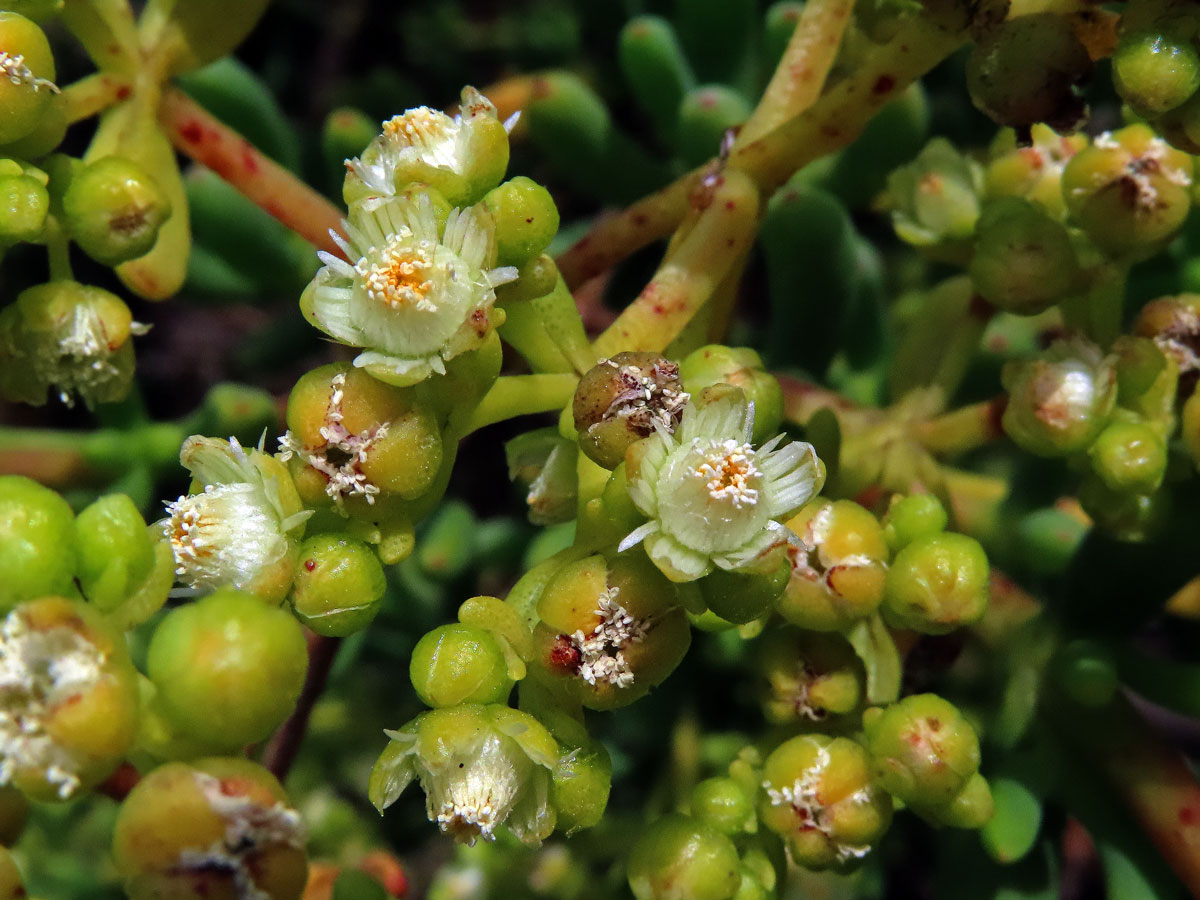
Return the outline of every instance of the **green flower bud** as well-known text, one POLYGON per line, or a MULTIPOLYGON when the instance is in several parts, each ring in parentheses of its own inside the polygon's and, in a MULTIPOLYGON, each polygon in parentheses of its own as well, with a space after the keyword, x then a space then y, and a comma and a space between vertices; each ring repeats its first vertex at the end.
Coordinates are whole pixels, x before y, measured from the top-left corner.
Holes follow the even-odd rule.
POLYGON ((37 240, 42 233, 50 205, 49 195, 43 183, 30 175, 22 174, 0 174, 0 244, 37 240))
POLYGON ((8 144, 18 140, 34 129, 45 112, 55 88, 55 63, 49 44, 41 28, 32 21, 15 12, 0 12, 0 144, 8 144))
POLYGON ((555 809, 549 802, 552 772, 562 756, 553 737, 536 719, 526 713, 503 706, 466 704, 423 713, 399 731, 387 731, 390 742, 372 770, 369 788, 370 801, 382 812, 395 801, 415 777, 425 792, 428 819, 460 841, 472 844, 479 838, 495 840, 495 830, 504 824, 521 841, 536 846, 552 832, 556 820, 555 809))
POLYGON ((502 266, 519 266, 534 258, 548 247, 559 227, 559 212, 548 189, 524 176, 518 176, 507 181, 488 192, 483 199, 482 204, 492 216, 495 224, 497 263, 502 266))
POLYGON ((1022 518, 1017 533, 1019 553, 1026 566, 1034 573, 1044 575, 1054 575, 1064 572, 1090 527, 1079 515, 1057 508, 1045 508, 1030 513, 1022 518))
POLYGON ((1092 74, 1092 59, 1066 18, 1056 13, 1044 12, 1011 18, 992 28, 984 38, 976 43, 967 65, 967 86, 975 106, 999 124, 1021 128, 1042 122, 1064 130, 1074 130, 1087 110, 1077 88, 1092 74))
POLYGON ((191 763, 173 762, 162 765, 141 779, 120 806, 113 832, 113 856, 130 900, 150 900, 167 897, 188 900, 226 896, 250 896, 264 900, 299 900, 307 878, 304 829, 299 813, 292 807, 281 785, 265 768, 244 758, 205 758, 191 763))
POLYGON ((567 522, 575 518, 578 507, 577 445, 560 435, 557 428, 551 426, 518 435, 504 445, 510 479, 527 487, 526 501, 530 523, 537 525, 549 525, 567 522))
POLYGON ((408 672, 414 689, 423 702, 433 708, 450 707, 465 703, 504 703, 511 690, 514 681, 509 677, 505 653, 498 638, 483 629, 461 624, 451 624, 438 627, 424 635, 413 650, 408 672))
POLYGON ((105 265, 113 266, 144 255, 154 246, 161 226, 172 213, 170 201, 148 172, 135 163, 122 157, 108 156, 88 163, 75 173, 63 198, 64 223, 72 237, 89 256, 105 265))
POLYGON ((304 680, 309 658, 302 629, 289 612, 266 605, 252 595, 226 587, 201 600, 173 610, 160 622, 150 641, 146 670, 159 692, 163 710, 182 733, 204 741, 219 741, 222 748, 233 750, 267 737, 292 711, 304 680))
POLYGON ((606 808, 611 787, 612 763, 609 753, 601 742, 591 740, 561 756, 553 771, 550 798, 557 815, 557 827, 568 835, 580 829, 592 827, 600 822, 606 808))
POLYGON ((289 398, 287 414, 288 433, 280 440, 280 460, 288 461, 301 498, 309 505, 329 505, 346 515, 378 518, 378 513, 371 508, 380 500, 385 504, 418 498, 431 488, 443 464, 442 435, 433 411, 410 391, 389 386, 346 364, 333 364, 310 371, 297 382, 289 398))
POLYGON ((24 603, 9 612, 0 626, 0 658, 5 661, 0 706, 0 784, 12 784, 35 800, 67 799, 98 784, 118 765, 132 745, 137 732, 138 702, 136 676, 121 636, 111 629, 99 613, 80 602, 52 596, 24 603))
POLYGON ((1035 315, 1066 297, 1078 287, 1080 274, 1078 262, 1066 228, 1031 202, 1017 198, 1006 198, 988 203, 977 225, 975 252, 970 264, 969 273, 976 291, 999 309, 1022 315, 1035 315))
POLYGON ((1146 419, 1146 424, 1157 429, 1164 436, 1172 426, 1179 387, 1180 365, 1177 361, 1190 352, 1183 343, 1173 346, 1174 339, 1164 337, 1161 341, 1138 336, 1122 335, 1112 344, 1112 352, 1116 358, 1117 404, 1146 419))
POLYGON ((866 509, 848 500, 818 500, 809 504, 786 524, 800 538, 803 547, 791 549, 792 570, 789 582, 777 605, 778 612, 788 621, 803 628, 820 631, 842 630, 875 612, 882 599, 889 553, 880 522, 866 509))
POLYGON ((588 457, 605 468, 613 469, 624 460, 626 451, 631 445, 653 433, 656 425, 672 433, 678 426, 689 396, 680 385, 678 365, 653 352, 623 352, 610 359, 602 361, 583 375, 576 389, 572 406, 573 417, 581 448, 588 457))
POLYGON ((763 796, 760 802, 760 816, 765 826, 783 838, 794 861, 805 868, 819 870, 833 868, 844 871, 856 866, 889 827, 892 814, 892 799, 872 781, 867 752, 852 740, 816 734, 792 738, 775 749, 766 759, 763 768, 763 796))
POLYGON ((71 593, 76 564, 76 552, 72 509, 57 493, 24 476, 0 475, 0 569, 5 575, 0 581, 0 611, 6 612, 19 603, 45 595, 71 593))
POLYGON ((989 569, 987 557, 981 545, 974 538, 954 533, 941 533, 917 539, 898 553, 888 572, 885 586, 882 613, 889 624, 929 634, 943 634, 978 620, 986 610, 989 593, 989 569))
POLYGON ((1001 132, 992 148, 993 157, 987 166, 985 174, 986 193, 990 197, 1021 197, 1036 203, 1055 219, 1062 222, 1066 216, 1066 207, 1061 185, 1062 173, 1071 158, 1089 144, 1085 135, 1060 135, 1045 124, 1034 124, 1031 130, 1032 143, 1027 146, 1018 146, 1014 131, 1008 130, 1001 132))
POLYGON ((78 553, 77 575, 80 587, 86 599, 102 611, 108 612, 120 606, 151 573, 155 564, 154 544, 145 522, 133 501, 125 494, 110 494, 97 500, 80 512, 74 523, 74 535, 78 553))
POLYGON ((822 634, 783 628, 772 632, 763 648, 759 663, 768 683, 765 711, 767 720, 779 724, 821 722, 831 716, 847 715, 859 709, 864 693, 865 671, 850 642, 838 634, 822 634))
POLYGON ((761 357, 751 348, 736 348, 713 344, 702 347, 689 354, 679 365, 679 377, 685 390, 697 396, 706 388, 719 384, 730 384, 743 390, 747 401, 754 404, 754 427, 751 443, 762 443, 779 432, 783 423, 783 395, 778 380, 765 370, 761 357))
POLYGON ((970 778, 966 784, 952 800, 943 806, 920 812, 937 824, 950 827, 974 830, 980 829, 992 819, 995 809, 989 782, 977 771, 970 778))
POLYGON ((1069 697, 1083 706, 1095 708, 1104 706, 1112 700, 1120 686, 1120 678, 1112 653, 1104 646, 1094 641, 1081 639, 1073 641, 1059 651, 1055 664, 1055 671, 1058 682, 1069 697))
POLYGON ((1086 449, 1095 439, 1108 421, 1116 401, 1116 374, 1112 359, 1104 356, 1098 347, 1081 339, 1057 341, 1038 358, 1010 363, 1004 369, 1003 380, 1009 396, 1001 424, 1010 438, 1027 452, 1044 457, 1065 456, 1086 449))
POLYGON ((894 495, 882 523, 884 537, 892 552, 896 552, 918 538, 938 533, 945 530, 948 522, 948 514, 940 501, 934 494, 913 494, 905 496, 894 495))
POLYGON ((1146 125, 1135 124, 1113 133, 1104 133, 1096 138, 1091 146, 1076 154, 1063 172, 1062 185, 1066 203, 1075 220, 1099 247, 1116 255, 1129 255, 1159 244, 1168 238, 1180 227, 1190 210, 1193 167, 1190 157, 1170 147, 1146 125))
MULTIPOLYGON (((1153 340, 1159 351, 1173 361, 1181 374, 1195 372, 1200 366, 1200 294, 1183 293, 1175 296, 1160 297, 1145 304, 1139 312, 1133 328, 1134 335, 1153 340)), ((1122 362, 1126 363, 1117 373, 1123 377, 1123 394, 1139 395, 1150 388, 1159 373, 1161 361, 1143 348, 1121 343, 1114 348, 1122 350, 1122 362)))
POLYGON ((627 865, 628 882, 636 900, 728 900, 734 896, 740 883, 739 861, 736 848, 729 838, 708 823, 674 812, 656 820, 639 837, 630 853, 627 865))
POLYGON ((701 781, 693 790, 690 803, 691 815, 702 822, 714 827, 723 834, 731 836, 755 832, 757 824, 753 800, 735 779, 725 776, 718 776, 701 781))
POLYGON ((525 260, 518 268, 518 278, 514 281, 498 286, 496 290, 497 300, 506 307, 506 311, 509 315, 506 321, 512 322, 511 305, 545 297, 555 290, 560 274, 552 256, 542 253, 525 260))
POLYGON ((956 707, 934 694, 922 694, 907 697, 864 719, 866 745, 871 757, 871 767, 878 784, 909 806, 919 809, 940 807, 953 801, 978 771, 980 756, 979 742, 975 730, 956 707))
POLYGON ((195 492, 166 505, 168 516, 159 525, 174 554, 179 579, 196 589, 211 589, 229 585, 248 591, 273 604, 282 601, 291 586, 298 544, 310 511, 305 511, 285 465, 259 449, 244 450, 235 439, 225 441, 193 435, 182 444, 179 462, 193 473, 195 492))
POLYGON ((959 153, 945 138, 934 138, 921 152, 914 161, 897 169, 889 176, 887 190, 893 225, 898 236, 908 243, 921 247, 963 240, 971 236, 980 213, 979 195, 982 187, 982 174, 976 162, 959 153))
POLYGON ((534 659, 589 708, 610 709, 630 704, 665 679, 684 657, 690 642, 690 629, 675 588, 642 555, 620 555, 609 561, 598 554, 563 566, 546 585, 537 606, 540 621, 534 632, 534 659))
POLYGON ((385 575, 376 554, 360 541, 337 535, 319 535, 308 539, 301 545, 297 554, 291 593, 289 600, 293 611, 302 623, 317 634, 333 637, 348 636, 368 626, 379 610, 386 587, 385 575))
POLYGON ((452 117, 424 106, 411 109, 383 123, 382 133, 372 141, 359 158, 347 161, 347 173, 343 191, 344 200, 350 208, 368 199, 391 197, 415 182, 434 186, 453 206, 465 206, 476 202, 501 181, 508 164, 509 146, 506 125, 499 120, 494 106, 474 88, 466 87, 462 92, 459 115, 452 117))
POLYGON ((1143 423, 1117 421, 1107 426, 1096 439, 1088 451, 1093 470, 1111 491, 1153 492, 1161 484, 1167 466, 1167 447, 1156 430, 1143 423))
POLYGON ((772 552, 777 558, 776 563, 761 572, 732 572, 721 569, 715 569, 697 582, 705 606, 724 621, 735 624, 744 624, 759 618, 768 612, 783 593, 790 579, 792 570, 791 562, 784 549, 781 547, 772 552))
POLYGON ((1181 105, 1200 88, 1200 58, 1191 36, 1160 28, 1126 32, 1121 35, 1112 57, 1114 85, 1122 98, 1142 116, 1160 115, 1181 105))
POLYGON ((88 406, 124 399, 132 383, 134 359, 131 335, 144 334, 147 327, 133 321, 129 309, 121 299, 107 291, 70 281, 53 281, 26 289, 18 296, 16 302, 0 312, 0 388, 9 398, 36 405, 44 404, 47 388, 53 387, 66 405, 72 405, 77 395, 88 406))

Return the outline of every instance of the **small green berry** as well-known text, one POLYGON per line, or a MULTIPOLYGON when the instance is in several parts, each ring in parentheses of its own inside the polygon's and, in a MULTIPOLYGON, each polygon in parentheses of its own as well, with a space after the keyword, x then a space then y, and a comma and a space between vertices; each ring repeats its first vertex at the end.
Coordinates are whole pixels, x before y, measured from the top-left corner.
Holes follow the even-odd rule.
POLYGON ((886 542, 894 554, 918 538, 944 531, 948 523, 948 514, 940 500, 934 494, 914 494, 902 497, 898 495, 894 497, 882 522, 886 542))
POLYGON ((64 221, 72 237, 89 256, 106 265, 113 266, 144 255, 154 246, 161 226, 172 213, 170 202, 150 174, 134 162, 121 157, 109 156, 88 163, 74 175, 63 199, 64 221))
POLYGON ((15 12, 0 12, 0 144, 9 144, 22 138, 35 128, 44 114, 54 90, 55 65, 50 46, 41 28, 31 20, 15 12))
POLYGON ((1033 315, 1043 311, 1067 296, 1079 286, 1079 265, 1066 228, 1032 202, 1016 198, 1004 198, 987 204, 977 226, 975 250, 969 269, 971 280, 979 294, 999 309, 1022 315, 1033 315))
POLYGON ((557 232, 559 224, 559 214, 551 195, 543 186, 524 176, 517 176, 494 188, 484 197, 483 203, 496 222, 497 264, 503 266, 520 266, 544 251, 557 232))
POLYGON ((508 674, 505 654, 498 638, 483 629, 461 624, 451 624, 438 627, 424 635, 413 650, 409 670, 410 678, 417 695, 430 707, 449 707, 464 703, 504 703, 514 683, 508 674))
POLYGON ((50 208, 50 199, 48 191, 42 182, 26 174, 0 174, 0 244, 37 240, 41 234, 50 208))
POLYGON ((674 812, 656 820, 638 838, 629 856, 627 867, 628 882, 636 900, 730 900, 741 883, 737 851, 730 839, 710 824, 674 812))
POLYGON ((376 554, 365 544, 354 539, 336 535, 319 535, 307 539, 299 548, 290 598, 291 607, 299 620, 316 633, 326 636, 342 637, 361 630, 370 624, 379 610, 386 587, 385 575, 376 554))
POLYGON ((888 571, 882 607, 884 618, 892 625, 930 634, 943 634, 978 620, 987 609, 989 568, 987 556, 978 541, 965 535, 953 533, 941 533, 917 539, 899 552, 888 571))
POLYGON ((0 581, 0 613, 12 609, 17 603, 50 594, 71 594, 76 564, 76 551, 73 526, 74 515, 69 505, 55 492, 24 476, 4 475, 0 477, 0 569, 5 575, 0 581))
POLYGON ((1121 97, 1143 116, 1156 116, 1180 106, 1200 88, 1200 55, 1189 37, 1159 29, 1122 34, 1112 57, 1114 85, 1121 97))
POLYGON ((1102 431, 1088 451, 1094 473, 1113 491, 1153 492, 1161 484, 1167 465, 1167 448, 1159 433, 1148 425, 1136 422, 1113 422, 1102 431))
POLYGON ((125 494, 111 494, 100 498, 80 512, 74 523, 75 539, 78 550, 78 580, 85 598, 103 612, 110 612, 122 604, 146 578, 154 567, 155 555, 153 543, 144 520, 133 501, 125 494))
POLYGON ((736 780, 727 776, 717 776, 701 781, 694 789, 691 796, 691 815, 731 837, 755 830, 756 820, 753 800, 736 780))
POLYGON ((721 384, 730 384, 741 389, 749 402, 754 404, 754 428, 751 442, 758 444, 772 438, 781 430, 783 419, 783 394, 777 379, 765 370, 761 357, 752 349, 743 347, 737 348, 714 344, 701 347, 690 354, 679 364, 679 376, 685 390, 696 396, 706 388, 721 384))

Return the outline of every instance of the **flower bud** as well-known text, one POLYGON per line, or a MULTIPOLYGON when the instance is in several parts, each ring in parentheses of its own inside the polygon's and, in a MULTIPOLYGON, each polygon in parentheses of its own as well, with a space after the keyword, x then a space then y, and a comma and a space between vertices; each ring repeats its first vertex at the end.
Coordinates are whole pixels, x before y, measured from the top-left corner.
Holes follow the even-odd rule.
POLYGON ((137 731, 138 702, 136 677, 122 638, 105 623, 99 613, 80 602, 52 596, 24 603, 9 612, 0 626, 0 660, 4 660, 0 706, 0 783, 12 784, 32 798, 45 801, 68 798, 103 781, 130 749, 137 731))
POLYGON ((1079 287, 1079 265, 1066 228, 1031 202, 1015 198, 1006 198, 988 203, 977 225, 975 251, 968 271, 976 291, 999 309, 1021 315, 1035 315, 1063 299, 1079 287))
POLYGON ((1173 427, 1176 402, 1180 394, 1187 393, 1187 383, 1181 387, 1180 380, 1181 369, 1169 339, 1160 342, 1145 337, 1122 335, 1112 345, 1117 377, 1117 404, 1144 418, 1146 424, 1165 436, 1173 427))
POLYGON ((367 199, 393 196, 415 182, 434 186, 452 205, 463 206, 476 202, 500 182, 507 167, 509 152, 507 128, 499 120, 494 106, 474 88, 466 87, 462 92, 460 111, 454 118, 424 106, 411 109, 383 123, 382 133, 371 142, 359 158, 347 161, 347 173, 343 191, 344 201, 351 207, 367 199))
POLYGON ((717 776, 702 781, 693 789, 690 806, 692 816, 731 837, 756 831, 757 823, 753 800, 736 780, 727 776, 717 776))
POLYGON ((415 777, 425 792, 428 819, 463 843, 474 844, 477 838, 494 841, 496 829, 503 825, 526 844, 537 846, 553 831, 556 819, 554 807, 549 804, 551 774, 561 757, 557 743, 547 730, 529 714, 503 706, 466 704, 423 713, 399 731, 386 732, 391 741, 371 771, 369 799, 381 812, 395 802, 415 777))
POLYGON ((296 616, 306 627, 318 634, 330 637, 344 637, 366 628, 378 613, 386 587, 385 575, 376 554, 360 541, 337 535, 317 535, 306 540, 298 550, 289 602, 296 616))
POLYGON ((553 771, 550 798, 556 812, 558 829, 569 835, 580 829, 591 827, 601 822, 611 789, 612 761, 603 743, 597 740, 589 740, 561 756, 553 771))
POLYGON ((881 602, 889 555, 882 528, 876 518, 864 508, 848 500, 817 500, 804 507, 786 526, 800 538, 801 548, 789 548, 792 564, 790 580, 777 606, 779 613, 788 621, 803 628, 820 631, 841 630, 872 614, 881 602))
POLYGON ((1089 529, 1089 523, 1081 516, 1062 509, 1051 507, 1036 510, 1022 517, 1017 532, 1017 548, 1024 563, 1030 571, 1040 575, 1058 575, 1066 569, 1089 529))
POLYGON ((509 676, 505 652, 498 638, 483 629, 463 624, 449 624, 433 629, 420 639, 413 651, 409 668, 410 680, 419 698, 431 708, 451 707, 464 703, 504 703, 512 689, 513 681, 509 676))
POLYGON ((1083 706, 1093 708, 1102 707, 1111 701, 1120 687, 1120 677, 1111 650, 1092 640, 1080 639, 1071 642, 1060 650, 1055 661, 1055 672, 1058 683, 1071 699, 1083 706))
POLYGON ((918 538, 944 531, 948 522, 948 514, 940 501, 934 494, 914 494, 906 496, 894 495, 882 523, 884 537, 893 554, 918 538))
POLYGON ((75 542, 78 549, 77 579, 85 598, 103 612, 108 612, 120 606, 151 573, 155 563, 154 544, 143 518, 132 500, 124 494, 110 494, 100 498, 80 512, 74 523, 75 542))
POLYGON ((1014 131, 1008 130, 1001 132, 992 148, 993 157, 987 166, 985 174, 986 192, 989 197, 1021 197, 1036 203, 1056 220, 1061 221, 1066 218, 1066 207, 1061 186, 1062 172, 1071 158, 1089 143, 1084 135, 1060 135, 1045 124, 1034 124, 1031 130, 1031 145, 1018 147, 1014 131))
POLYGON ((0 581, 0 612, 6 612, 21 602, 50 594, 70 594, 76 566, 76 550, 73 527, 74 515, 69 505, 55 492, 24 476, 0 474, 0 569, 5 575, 0 581))
POLYGON ((309 659, 302 629, 289 612, 265 604, 252 595, 226 587, 205 598, 171 611, 156 628, 148 650, 147 673, 158 690, 163 710, 182 733, 203 741, 218 741, 221 747, 231 751, 267 737, 291 712, 302 687, 309 659))
POLYGON ((298 543, 310 511, 304 510, 286 467, 260 449, 244 450, 235 439, 225 441, 194 435, 185 440, 180 452, 180 463, 193 473, 196 492, 166 505, 168 516, 159 526, 171 546, 180 579, 195 589, 211 589, 229 585, 251 592, 270 604, 282 601, 291 586, 298 543))
POLYGON ((304 828, 299 813, 292 807, 281 785, 265 768, 244 758, 204 758, 191 763, 173 762, 162 765, 141 779, 119 808, 113 834, 113 856, 130 900, 149 900, 166 897, 190 900, 223 896, 250 896, 264 900, 299 900, 307 877, 304 828))
POLYGON ((908 243, 921 247, 964 240, 972 235, 980 212, 979 196, 982 186, 982 175, 977 164, 958 152, 945 138, 934 138, 921 152, 913 162, 897 169, 889 176, 887 190, 893 225, 898 236, 908 243))
POLYGON ((932 693, 910 696, 864 719, 867 745, 875 778, 882 787, 909 806, 919 809, 942 806, 954 800, 978 770, 980 759, 979 741, 974 729, 955 706, 932 693))
POLYGON ((1057 341, 1038 358, 1010 363, 1004 369, 1003 380, 1010 396, 1002 418, 1002 426, 1010 438, 1029 453, 1044 457, 1066 456, 1086 449, 1098 435, 1108 421, 1116 401, 1116 375, 1113 362, 1093 344, 1078 339, 1071 341, 1057 341))
POLYGON ((135 163, 122 157, 108 156, 88 163, 75 173, 63 198, 64 223, 72 237, 87 254, 104 265, 113 266, 144 255, 154 246, 161 226, 172 213, 170 201, 148 172, 135 163))
POLYGON ((948 804, 928 810, 917 810, 923 815, 937 824, 955 828, 975 830, 982 828, 992 818, 995 808, 989 783, 979 772, 975 772, 963 787, 948 804))
POLYGON ((898 553, 887 574, 882 610, 885 620, 895 627, 908 628, 925 634, 943 634, 978 620, 985 612, 988 600, 989 570, 987 557, 978 541, 965 535, 953 533, 941 533, 917 539, 898 553))
POLYGON ((775 631, 767 638, 759 663, 768 683, 765 711, 767 720, 779 724, 823 722, 830 716, 846 715, 857 711, 862 701, 865 676, 863 666, 849 642, 839 634, 823 634, 784 628, 775 631))
POLYGON ((1149 493, 1157 489, 1165 474, 1167 463, 1167 447, 1157 431, 1144 423, 1117 421, 1105 427, 1088 451, 1093 470, 1110 490, 1149 493))
MULTIPOLYGON (((1144 305, 1140 311, 1134 324, 1133 333, 1142 337, 1152 339, 1159 349, 1173 360, 1181 373, 1191 373, 1200 368, 1200 294, 1184 293, 1177 295, 1157 298, 1144 305)), ((1145 390, 1153 380, 1156 369, 1137 379, 1139 389, 1145 390)), ((1134 375, 1147 366, 1144 364, 1135 368, 1126 366, 1134 375)))
POLYGON ((721 569, 715 569, 696 583, 706 608, 726 622, 741 625, 757 619, 769 612, 782 594, 790 579, 792 569, 791 562, 784 548, 780 547, 763 559, 763 571, 732 572, 721 569), (774 564, 769 563, 772 555, 776 557, 774 564))
POLYGON ((892 799, 872 781, 867 752, 852 740, 816 734, 798 736, 780 745, 766 758, 763 769, 764 796, 760 802, 760 816, 765 826, 783 838, 794 861, 805 868, 820 870, 832 868, 844 871, 855 867, 889 827, 892 814, 892 799))
POLYGON ((1129 255, 1159 244, 1171 236, 1186 218, 1191 206, 1192 162, 1189 156, 1170 147, 1145 124, 1135 124, 1113 133, 1103 133, 1070 161, 1063 173, 1062 183, 1065 200, 1074 219, 1098 246, 1115 255, 1129 255))
POLYGON ((548 247, 559 227, 559 213, 548 190, 525 176, 519 176, 505 182, 487 193, 482 202, 494 220, 497 250, 497 263, 502 266, 519 266, 534 258, 548 247))
POLYGON ((558 679, 589 708, 610 709, 630 704, 666 678, 684 657, 690 642, 690 630, 674 586, 640 555, 620 555, 609 561, 598 554, 563 566, 547 584, 538 603, 539 622, 534 633, 534 654, 544 670, 558 679))
POLYGON ((1192 35, 1173 29, 1159 27, 1144 30, 1138 29, 1122 33, 1112 57, 1114 85, 1118 93, 1141 116, 1156 116, 1180 106, 1200 88, 1200 58, 1192 35))
POLYGON ((131 335, 145 333, 146 327, 133 321, 129 309, 121 299, 107 291, 70 281, 54 281, 25 289, 14 303, 0 313, 0 388, 9 398, 36 405, 44 404, 47 387, 54 388, 64 403, 71 406, 77 395, 88 406, 122 400, 132 384, 134 359, 131 335))
POLYGON ((27 174, 0 174, 0 246, 23 241, 35 241, 41 236, 50 206, 50 197, 43 182, 27 174))
POLYGON ((740 872, 737 850, 729 838, 708 823, 677 813, 671 813, 650 824, 638 838, 630 853, 627 865, 628 883, 636 900, 728 900, 734 896, 740 883, 740 872))
POLYGON ((9 144, 22 138, 35 128, 45 112, 52 92, 58 91, 53 82, 55 78, 55 63, 49 44, 41 28, 32 21, 15 12, 0 12, 0 144, 9 144))
POLYGON ((656 425, 671 433, 677 428, 689 397, 680 384, 678 365, 653 352, 621 352, 611 359, 602 361, 583 375, 576 389, 572 406, 575 426, 582 451, 599 465, 612 470, 624 460, 626 451, 631 445, 653 433, 656 425))
POLYGON ((765 369, 759 354, 749 348, 736 348, 713 344, 702 347, 689 354, 679 365, 679 377, 685 389, 696 396, 706 388, 719 384, 730 384, 742 390, 748 402, 754 404, 754 428, 751 441, 756 444, 762 443, 779 432, 783 423, 783 395, 778 380, 765 369))
POLYGON ((560 524, 575 519, 578 507, 577 445, 560 435, 557 428, 551 426, 521 434, 505 443, 505 453, 510 479, 527 488, 526 499, 529 521, 536 525, 560 524))

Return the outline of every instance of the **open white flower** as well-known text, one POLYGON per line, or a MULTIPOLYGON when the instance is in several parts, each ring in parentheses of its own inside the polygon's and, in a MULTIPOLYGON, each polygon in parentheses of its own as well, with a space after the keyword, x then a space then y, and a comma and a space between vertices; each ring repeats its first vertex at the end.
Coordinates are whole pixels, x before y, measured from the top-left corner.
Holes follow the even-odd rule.
POLYGON ((408 385, 445 371, 445 361, 481 345, 493 326, 494 287, 516 279, 516 268, 488 268, 495 256, 493 226, 489 215, 477 208, 452 211, 441 230, 430 198, 421 195, 414 201, 404 196, 366 204, 356 210, 345 224, 348 241, 334 235, 349 262, 323 251, 319 255, 324 264, 302 299, 305 315, 317 327, 344 344, 365 348, 353 363, 388 383, 408 385))
POLYGON ((305 520, 313 513, 304 509, 284 465, 260 449, 247 451, 232 437, 228 442, 196 435, 186 439, 180 452, 181 463, 191 471, 204 490, 167 503, 168 517, 160 523, 175 558, 177 576, 194 589, 213 589, 230 584, 269 601, 281 600, 290 586, 293 570, 293 557, 305 520))
POLYGON ((620 542, 622 552, 644 540, 647 554, 666 576, 677 583, 696 580, 716 566, 729 571, 747 566, 773 547, 795 538, 778 520, 787 517, 816 494, 824 481, 824 471, 811 445, 796 441, 781 446, 782 434, 755 450, 751 444, 753 409, 739 392, 711 400, 703 406, 689 405, 674 435, 659 427, 635 452, 627 473, 630 495, 637 508, 651 519, 620 542))

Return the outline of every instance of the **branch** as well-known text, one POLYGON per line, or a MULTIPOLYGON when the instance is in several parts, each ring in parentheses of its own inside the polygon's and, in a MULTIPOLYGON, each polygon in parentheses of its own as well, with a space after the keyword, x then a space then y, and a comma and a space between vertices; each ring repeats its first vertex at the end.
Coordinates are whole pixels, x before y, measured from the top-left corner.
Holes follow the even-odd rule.
POLYGON ((323 691, 331 668, 341 642, 340 638, 323 637, 309 632, 308 637, 309 663, 304 684, 296 706, 291 715, 279 728, 269 741, 263 754, 263 765, 281 781, 285 779, 304 738, 313 707, 323 691))

